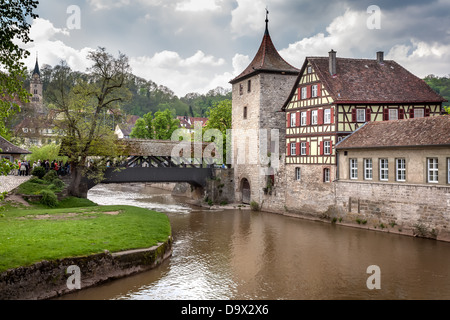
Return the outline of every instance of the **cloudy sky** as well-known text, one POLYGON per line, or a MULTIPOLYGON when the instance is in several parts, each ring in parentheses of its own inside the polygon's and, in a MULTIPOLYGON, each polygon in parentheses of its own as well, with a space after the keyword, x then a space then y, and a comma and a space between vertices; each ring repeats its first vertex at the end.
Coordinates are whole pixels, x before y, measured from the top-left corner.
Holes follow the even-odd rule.
POLYGON ((387 59, 393 59, 418 76, 423 77, 429 74, 444 76, 450 75, 450 0, 423 1, 383 0, 236 0, 41 0, 37 12, 40 17, 32 22, 31 38, 35 41, 25 47, 32 53, 26 62, 32 69, 38 51, 40 65, 47 64, 54 66, 64 59, 74 70, 85 71, 89 64, 86 54, 100 46, 116 56, 119 51, 129 56, 133 74, 171 88, 179 97, 191 92, 204 93, 219 86, 230 89, 229 81, 246 67, 254 57, 263 37, 265 25, 265 7, 269 9, 269 29, 273 41, 282 56, 290 63, 300 69, 306 56, 327 56, 331 49, 337 51, 338 57, 375 59, 377 51, 384 51, 387 59), (373 11, 373 5, 381 10, 373 11))

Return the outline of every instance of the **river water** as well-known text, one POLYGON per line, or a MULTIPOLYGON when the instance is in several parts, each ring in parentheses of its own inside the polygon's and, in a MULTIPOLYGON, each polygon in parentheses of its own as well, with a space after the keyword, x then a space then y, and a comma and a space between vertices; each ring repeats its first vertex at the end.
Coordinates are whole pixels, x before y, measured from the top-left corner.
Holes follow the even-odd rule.
POLYGON ((174 241, 173 256, 156 269, 65 296, 63 299, 78 300, 263 300, 386 299, 450 299, 450 243, 357 229, 342 226, 304 220, 269 213, 253 212, 246 210, 226 210, 214 211, 185 204, 184 199, 172 196, 170 192, 143 185, 100 185, 90 191, 89 199, 101 205, 122 204, 143 207, 166 213, 171 222, 174 241), (378 266, 377 271, 367 270, 371 266, 378 266), (373 284, 381 288, 368 289, 373 284))

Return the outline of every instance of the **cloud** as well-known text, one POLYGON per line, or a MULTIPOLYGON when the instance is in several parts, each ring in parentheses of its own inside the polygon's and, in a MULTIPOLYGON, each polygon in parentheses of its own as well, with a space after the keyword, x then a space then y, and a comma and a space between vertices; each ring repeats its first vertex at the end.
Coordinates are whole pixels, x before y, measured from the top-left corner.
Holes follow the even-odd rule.
POLYGON ((143 56, 130 58, 130 63, 134 74, 148 80, 151 80, 161 85, 166 86, 175 91, 177 95, 182 96, 188 93, 193 92, 203 93, 214 88, 216 82, 223 84, 223 82, 215 80, 214 71, 219 75, 225 65, 225 60, 221 58, 217 58, 210 55, 206 55, 200 50, 193 55, 187 58, 182 58, 177 52, 169 51, 158 52, 151 57, 143 56))
POLYGON ((386 59, 394 60, 406 68, 415 75, 421 78, 431 74, 445 76, 450 75, 450 69, 447 62, 450 61, 450 44, 441 44, 436 42, 432 43, 427 43, 424 41, 419 41, 416 39, 411 39, 411 44, 407 45, 397 45, 392 48, 391 49, 386 56, 386 59))
POLYGON ((175 10, 180 11, 188 11, 192 12, 207 11, 216 11, 221 9, 221 7, 216 3, 219 1, 209 0, 188 0, 176 4, 175 10))
POLYGON ((66 38, 70 37, 70 32, 65 29, 56 28, 49 20, 38 18, 33 21, 30 31, 30 38, 34 40, 23 47, 32 54, 23 62, 30 68, 34 68, 34 65, 36 57, 35 53, 38 54, 40 63, 43 64, 43 63, 55 66, 61 62, 64 59, 73 70, 84 72, 90 66, 90 62, 86 58, 88 53, 94 49, 86 47, 78 50, 66 45, 64 42, 58 39, 59 36, 66 38))
POLYGON ((263 0, 237 0, 237 6, 232 12, 231 30, 233 34, 237 37, 255 34, 256 32, 260 32, 264 21, 263 18, 265 15, 265 9, 266 5, 263 0))

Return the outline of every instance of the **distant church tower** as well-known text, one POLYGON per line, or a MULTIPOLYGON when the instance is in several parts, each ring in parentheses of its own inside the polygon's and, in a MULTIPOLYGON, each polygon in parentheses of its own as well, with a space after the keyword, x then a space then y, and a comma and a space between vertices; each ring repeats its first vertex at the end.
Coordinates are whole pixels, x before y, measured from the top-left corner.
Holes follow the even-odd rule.
POLYGON ((291 90, 300 71, 288 63, 280 56, 271 39, 268 27, 268 12, 267 10, 265 32, 259 49, 250 65, 239 75, 231 81, 232 87, 232 158, 234 171, 235 193, 235 198, 237 202, 249 203, 254 201, 261 205, 265 192, 269 192, 274 183, 273 170, 268 170, 272 163, 268 163, 268 156, 276 154, 280 155, 285 154, 285 144, 286 114, 280 111, 291 90), (274 135, 272 140, 271 129, 278 130, 279 139, 274 135), (263 134, 267 133, 266 140, 263 134))
POLYGON ((32 96, 30 100, 30 109, 34 112, 38 113, 39 114, 43 114, 44 112, 43 101, 43 82, 41 79, 41 75, 38 62, 38 60, 36 57, 36 62, 34 70, 32 76, 30 84, 30 93, 32 96))

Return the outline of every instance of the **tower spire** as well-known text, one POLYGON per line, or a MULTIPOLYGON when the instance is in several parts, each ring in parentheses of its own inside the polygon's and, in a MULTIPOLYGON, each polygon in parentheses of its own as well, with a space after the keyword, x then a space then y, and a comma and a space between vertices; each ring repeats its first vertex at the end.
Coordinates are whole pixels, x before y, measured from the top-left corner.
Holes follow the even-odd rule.
POLYGON ((267 6, 266 8, 266 18, 265 23, 266 21, 266 27, 265 34, 268 35, 269 33, 268 29, 268 25, 269 19, 268 18, 269 12, 267 6))

